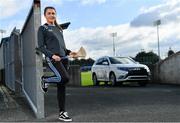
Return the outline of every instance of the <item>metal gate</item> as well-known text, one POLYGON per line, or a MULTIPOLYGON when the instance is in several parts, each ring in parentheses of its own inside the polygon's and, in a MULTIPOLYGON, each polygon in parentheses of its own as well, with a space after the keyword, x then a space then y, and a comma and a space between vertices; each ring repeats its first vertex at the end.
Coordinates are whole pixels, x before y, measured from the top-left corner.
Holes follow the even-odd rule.
POLYGON ((40 55, 41 56, 36 55, 36 53, 35 49, 37 46, 38 45, 37 40, 37 35, 38 27, 40 26, 41 22, 40 4, 40 0, 34 0, 33 4, 22 30, 21 34, 22 52, 22 75, 23 87, 23 91, 37 118, 43 118, 44 116, 44 95, 42 92, 40 88, 40 77, 41 77, 43 73, 42 60, 42 56, 40 55))

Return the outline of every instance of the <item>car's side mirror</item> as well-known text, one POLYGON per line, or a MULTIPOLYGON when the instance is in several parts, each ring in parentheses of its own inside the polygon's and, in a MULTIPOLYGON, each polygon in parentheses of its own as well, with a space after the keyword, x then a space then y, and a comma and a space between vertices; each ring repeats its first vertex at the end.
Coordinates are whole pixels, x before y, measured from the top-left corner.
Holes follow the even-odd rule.
POLYGON ((102 65, 108 65, 110 64, 106 61, 102 62, 102 65))

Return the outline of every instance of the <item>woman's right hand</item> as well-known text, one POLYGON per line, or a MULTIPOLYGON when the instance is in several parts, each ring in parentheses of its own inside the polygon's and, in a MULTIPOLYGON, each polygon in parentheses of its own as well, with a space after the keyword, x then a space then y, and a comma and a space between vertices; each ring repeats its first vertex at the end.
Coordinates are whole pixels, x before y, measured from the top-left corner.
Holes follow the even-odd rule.
POLYGON ((52 58, 53 59, 56 61, 60 61, 61 59, 59 56, 55 55, 53 55, 52 58))

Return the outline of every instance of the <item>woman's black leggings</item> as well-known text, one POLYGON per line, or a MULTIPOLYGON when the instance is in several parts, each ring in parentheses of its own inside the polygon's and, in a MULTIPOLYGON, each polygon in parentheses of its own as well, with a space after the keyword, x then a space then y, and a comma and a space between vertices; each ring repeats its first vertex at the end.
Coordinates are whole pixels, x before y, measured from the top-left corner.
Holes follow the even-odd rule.
POLYGON ((66 87, 65 87, 69 80, 69 75, 67 71, 68 67, 68 60, 66 59, 64 60, 62 60, 58 62, 54 62, 53 64, 61 76, 61 82, 59 83, 57 83, 57 96, 59 108, 60 113, 62 111, 65 111, 65 101, 66 91, 66 87))
POLYGON ((43 80, 47 83, 56 83, 57 85, 57 96, 59 108, 60 113, 62 111, 65 111, 65 103, 66 87, 65 87, 69 80, 69 75, 67 71, 68 67, 68 59, 63 59, 60 61, 51 61, 51 59, 47 57, 46 58, 46 62, 47 62, 49 67, 52 71, 54 74, 54 76, 48 77, 42 77, 43 80))

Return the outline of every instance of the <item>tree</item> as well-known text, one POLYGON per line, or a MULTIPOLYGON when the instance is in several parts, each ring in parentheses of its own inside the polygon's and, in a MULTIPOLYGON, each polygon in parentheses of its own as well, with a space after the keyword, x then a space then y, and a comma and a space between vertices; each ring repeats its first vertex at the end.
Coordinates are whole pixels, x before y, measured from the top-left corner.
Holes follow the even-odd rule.
POLYGON ((71 60, 71 65, 75 65, 86 66, 92 66, 94 62, 95 61, 91 58, 87 59, 82 59, 78 60, 80 59, 76 59, 72 61, 71 60))
POLYGON ((172 48, 169 48, 168 55, 168 57, 172 55, 173 53, 174 55, 174 51, 170 49, 172 48))
POLYGON ((135 60, 141 63, 149 65, 147 64, 153 64, 159 61, 159 56, 152 51, 146 53, 145 51, 143 51, 139 52, 135 57, 135 60))

